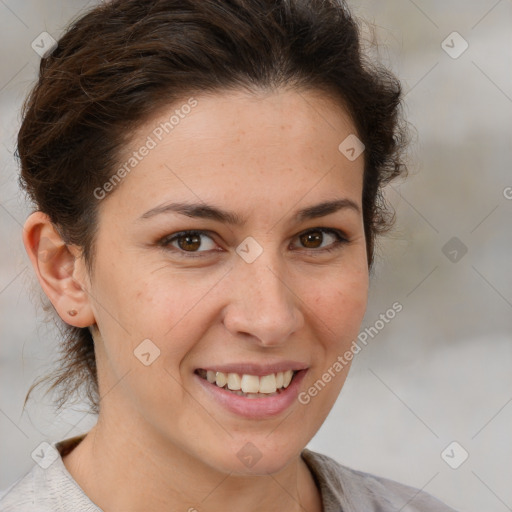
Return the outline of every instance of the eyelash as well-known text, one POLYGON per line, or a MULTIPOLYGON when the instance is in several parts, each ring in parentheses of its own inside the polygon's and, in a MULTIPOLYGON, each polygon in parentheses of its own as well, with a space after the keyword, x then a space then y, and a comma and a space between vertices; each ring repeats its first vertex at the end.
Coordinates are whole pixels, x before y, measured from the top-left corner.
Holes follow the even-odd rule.
MULTIPOLYGON (((329 253, 340 248, 349 241, 342 231, 336 229, 319 227, 320 228, 313 228, 300 233, 295 236, 300 237, 309 233, 313 233, 318 232, 332 234, 337 238, 329 247, 318 249, 303 249, 307 252, 314 255, 329 253)), ((200 235, 204 235, 213 240, 208 231, 194 230, 183 231, 162 238, 158 243, 161 246, 168 249, 172 242, 187 236, 200 235)), ((189 258, 205 257, 205 256, 212 251, 184 251, 182 248, 172 247, 173 250, 184 257, 189 258)))

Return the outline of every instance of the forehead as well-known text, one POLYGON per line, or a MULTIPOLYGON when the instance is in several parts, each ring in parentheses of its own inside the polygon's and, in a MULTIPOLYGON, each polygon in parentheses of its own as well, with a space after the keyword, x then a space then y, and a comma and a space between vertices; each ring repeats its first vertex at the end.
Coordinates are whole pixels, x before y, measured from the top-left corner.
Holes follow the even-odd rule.
POLYGON ((132 209, 151 207, 159 200, 200 200, 209 197, 217 202, 247 202, 251 197, 256 202, 268 199, 281 200, 283 209, 292 201, 297 202, 299 193, 323 194, 327 191, 350 194, 352 200, 360 201, 362 187, 363 155, 352 162, 340 150, 340 144, 349 137, 355 135, 355 128, 343 106, 329 96, 318 91, 279 90, 254 94, 238 91, 188 97, 162 109, 135 131, 132 139, 120 156, 119 169, 129 161, 134 164, 124 176, 109 200, 131 204, 132 209))
POLYGON ((143 136, 154 126, 152 133, 163 143, 172 143, 171 139, 181 144, 194 137, 205 146, 214 138, 216 143, 228 145, 231 152, 253 150, 276 146, 282 141, 296 141, 298 150, 316 141, 317 148, 322 149, 317 143, 328 136, 327 143, 335 141, 345 133, 354 133, 355 129, 346 110, 341 103, 321 91, 279 89, 275 91, 252 93, 236 91, 190 97, 163 109, 139 130, 138 134, 143 136), (188 110, 187 106, 193 102, 196 105, 188 110), (172 121, 172 129, 167 125, 168 121, 172 121))

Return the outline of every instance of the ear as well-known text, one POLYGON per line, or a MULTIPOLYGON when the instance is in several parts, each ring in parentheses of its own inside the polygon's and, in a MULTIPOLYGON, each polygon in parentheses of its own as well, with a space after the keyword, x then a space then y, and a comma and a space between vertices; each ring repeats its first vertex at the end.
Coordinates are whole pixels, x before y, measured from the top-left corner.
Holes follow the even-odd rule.
POLYGON ((35 212, 29 216, 24 226, 23 235, 23 242, 40 284, 62 320, 75 327, 86 327, 95 324, 95 318, 90 305, 90 296, 86 289, 89 285, 87 269, 77 246, 67 246, 47 215, 41 212, 35 212))

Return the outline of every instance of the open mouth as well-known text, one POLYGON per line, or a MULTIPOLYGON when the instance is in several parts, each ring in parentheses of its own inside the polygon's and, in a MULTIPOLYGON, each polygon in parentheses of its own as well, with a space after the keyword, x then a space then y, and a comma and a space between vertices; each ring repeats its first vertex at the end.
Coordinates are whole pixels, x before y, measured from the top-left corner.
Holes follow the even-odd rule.
POLYGON ((194 372, 200 377, 212 384, 216 386, 239 396, 250 398, 262 398, 276 396, 285 391, 292 381, 298 371, 289 370, 261 376, 247 374, 227 373, 211 370, 199 369, 194 372))

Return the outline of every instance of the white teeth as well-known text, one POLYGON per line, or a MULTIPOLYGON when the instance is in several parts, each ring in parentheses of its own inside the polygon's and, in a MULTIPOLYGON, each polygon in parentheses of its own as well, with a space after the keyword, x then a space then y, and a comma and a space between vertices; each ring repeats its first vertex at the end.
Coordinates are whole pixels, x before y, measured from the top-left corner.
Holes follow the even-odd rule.
POLYGON ((243 374, 241 381, 241 388, 244 393, 258 393, 260 386, 260 380, 258 376, 243 374))
POLYGON ((262 394, 269 396, 277 395, 278 390, 288 387, 295 373, 291 370, 270 374, 260 377, 248 374, 228 373, 217 371, 207 370, 205 376, 207 381, 215 384, 219 387, 229 389, 237 394, 251 398, 258 398, 262 394))
POLYGON ((283 382, 283 387, 286 388, 288 387, 292 379, 293 375, 293 371, 289 370, 288 369, 285 373, 284 371, 283 382))
POLYGON ((260 377, 259 388, 259 392, 262 393, 275 393, 277 388, 276 387, 276 379, 275 374, 272 374, 260 377))
POLYGON ((227 382, 227 378, 225 374, 222 372, 216 372, 216 385, 219 387, 223 387, 225 386, 227 382))
POLYGON ((229 373, 227 377, 227 384, 229 389, 232 390, 240 390, 241 388, 241 377, 236 373, 229 373))

